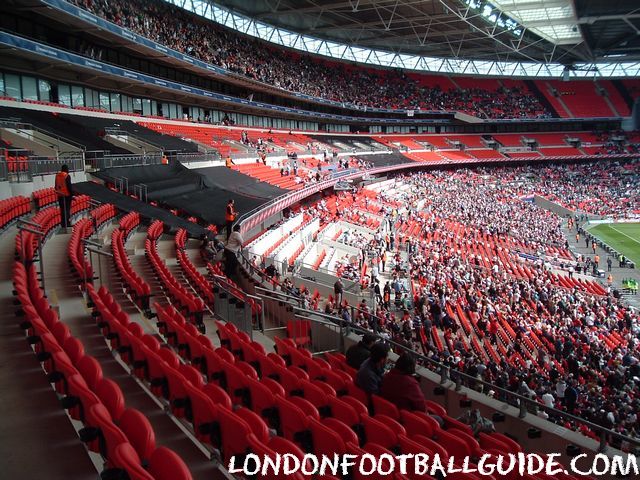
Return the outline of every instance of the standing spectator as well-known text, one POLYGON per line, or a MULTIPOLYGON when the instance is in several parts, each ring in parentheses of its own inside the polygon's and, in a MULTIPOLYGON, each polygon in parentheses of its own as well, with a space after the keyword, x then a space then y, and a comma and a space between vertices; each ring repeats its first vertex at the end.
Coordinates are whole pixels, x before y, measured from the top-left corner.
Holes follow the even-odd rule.
POLYGON ((574 413, 575 408, 578 400, 578 392, 572 381, 567 387, 564 393, 565 402, 566 410, 570 413, 574 413))
POLYGON ((232 231, 232 227, 237 215, 235 208, 234 200, 230 199, 226 207, 225 219, 226 223, 227 240, 229 239, 232 231))
POLYGON ((65 163, 61 168, 60 172, 57 173, 55 178, 54 189, 57 196, 60 210, 61 222, 61 227, 64 233, 67 233, 67 228, 71 227, 70 221, 73 192, 71 180, 68 169, 68 167, 65 163))
POLYGON ((607 271, 610 272, 611 272, 612 268, 612 261, 611 257, 608 257, 607 260, 607 271))
POLYGON ((334 293, 336 305, 340 305, 342 302, 343 298, 344 286, 340 278, 338 278, 336 282, 334 284, 334 293))
POLYGON ((228 276, 234 273, 238 265, 237 254, 241 251, 243 244, 243 239, 240 232, 240 225, 233 226, 233 230, 228 239, 225 248, 225 258, 226 262, 225 269, 225 274, 228 276))

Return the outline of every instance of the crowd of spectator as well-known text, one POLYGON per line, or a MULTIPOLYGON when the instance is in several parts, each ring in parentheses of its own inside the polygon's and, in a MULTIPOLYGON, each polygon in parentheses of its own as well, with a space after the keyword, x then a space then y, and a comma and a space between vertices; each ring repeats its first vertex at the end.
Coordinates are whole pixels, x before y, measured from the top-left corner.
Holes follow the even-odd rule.
POLYGON ((157 0, 70 0, 75 4, 95 14, 165 46, 228 70, 283 89, 362 108, 409 109, 460 111, 485 118, 541 118, 551 116, 534 94, 517 87, 509 88, 497 85, 495 90, 476 89, 445 89, 438 86, 424 87, 400 71, 349 67, 336 62, 330 63, 270 46, 264 42, 234 32, 165 2, 157 0))
POLYGON ((640 160, 632 159, 623 161, 606 161, 577 164, 558 164, 530 167, 522 167, 503 169, 487 169, 479 171, 479 174, 493 174, 501 189, 510 188, 519 195, 541 195, 570 209, 593 215, 621 218, 640 217, 640 160))
MULTIPOLYGON (((480 262, 469 252, 480 244, 490 244, 499 239, 510 238, 527 251, 550 260, 549 248, 567 255, 560 219, 519 198, 525 181, 535 183, 542 194, 575 186, 578 177, 548 174, 563 171, 568 167, 552 166, 536 170, 525 167, 432 172, 397 178, 394 188, 386 188, 371 202, 385 206, 379 212, 387 221, 381 222, 381 231, 393 225, 389 233, 378 235, 383 251, 388 252, 387 281, 371 278, 377 300, 375 308, 365 300, 358 305, 355 316, 331 298, 323 305, 326 312, 338 315, 344 320, 402 344, 458 371, 534 400, 541 406, 554 407, 631 437, 640 437, 640 424, 637 413, 640 409, 640 361, 637 351, 640 341, 640 320, 638 313, 609 291, 607 295, 596 295, 582 288, 566 288, 555 281, 541 262, 528 264, 536 273, 531 277, 514 275, 499 257, 488 258, 490 266, 480 262), (490 346, 498 355, 494 357, 473 348, 473 341, 490 346), (470 332, 463 328, 457 306, 474 326, 470 332), (420 226, 410 234, 402 227, 409 221, 420 226), (408 271, 400 268, 401 256, 409 261, 408 271), (506 335, 505 324, 514 332, 514 339, 506 335), (551 176, 554 183, 545 183, 551 176)), ((540 416, 595 438, 594 432, 581 423, 562 420, 539 409, 533 409, 540 416)), ((609 163, 598 166, 598 175, 620 182, 620 164, 609 163)), ((479 383, 468 382, 469 386, 507 401, 513 400, 479 383)), ((627 196, 626 190, 609 189, 612 206, 627 196)), ((525 262, 512 252, 505 252, 514 263, 525 262)), ((332 221, 332 215, 323 213, 323 221, 332 221)), ((573 166, 588 171, 593 165, 573 166)))
MULTIPOLYGON (((531 279, 506 275, 502 264, 494 258, 494 268, 482 270, 463 254, 443 241, 418 241, 411 254, 412 278, 417 288, 415 292, 415 314, 423 325, 438 327, 447 343, 453 346, 453 352, 443 353, 434 348, 434 342, 425 343, 426 353, 469 374, 491 382, 503 388, 534 398, 547 405, 563 409, 593 422, 633 436, 640 435, 637 413, 640 402, 638 395, 640 366, 636 353, 640 338, 638 316, 612 296, 599 296, 576 290, 568 290, 552 283, 541 274, 531 279), (504 342, 498 334, 502 317, 516 333, 514 341, 505 343, 506 354, 498 363, 481 357, 468 346, 473 334, 481 340, 486 336, 494 346, 504 342), (460 304, 466 313, 477 319, 477 333, 466 334, 446 308, 460 304), (532 332, 542 340, 536 351, 525 352, 523 338, 531 336, 532 332), (612 331, 618 332, 623 340, 612 345, 605 340, 612 331)), ((444 219, 463 219, 467 230, 483 231, 494 225, 504 225, 500 236, 508 235, 522 242, 557 244, 562 238, 559 222, 526 202, 507 202, 501 190, 494 189, 469 172, 460 172, 453 176, 441 174, 415 176, 409 180, 417 189, 415 194, 427 198, 442 197, 442 201, 430 203, 430 215, 436 222, 426 222, 418 238, 436 238, 451 235, 444 219), (537 209, 539 220, 532 224, 537 209), (504 211, 494 205, 509 206, 504 211)))

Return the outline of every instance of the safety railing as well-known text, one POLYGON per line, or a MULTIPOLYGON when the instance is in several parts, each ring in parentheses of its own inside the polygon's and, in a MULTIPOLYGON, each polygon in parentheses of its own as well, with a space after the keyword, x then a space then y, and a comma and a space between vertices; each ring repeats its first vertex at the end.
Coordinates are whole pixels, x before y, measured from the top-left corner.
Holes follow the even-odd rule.
POLYGON ((19 132, 25 133, 30 136, 34 135, 27 132, 37 132, 57 141, 58 145, 63 143, 77 148, 81 151, 86 150, 85 146, 75 141, 61 135, 37 127, 29 123, 25 123, 15 119, 7 118, 0 119, 0 127, 13 129, 19 132))
POLYGON ((134 145, 144 149, 145 154, 148 147, 153 147, 152 152, 163 152, 163 147, 149 140, 140 138, 134 134, 126 130, 116 127, 105 127, 104 131, 105 135, 109 135, 122 137, 126 137, 126 142, 131 143, 134 145))
POLYGON ((22 249, 20 258, 25 259, 25 239, 24 232, 28 232, 37 236, 37 248, 38 254, 36 259, 40 266, 39 277, 42 290, 46 296, 44 261, 42 250, 43 239, 45 238, 45 234, 42 229, 42 226, 36 223, 20 218, 17 223, 17 226, 21 240, 20 244, 22 249))
POLYGON ((150 153, 137 155, 104 154, 93 157, 88 157, 86 161, 89 167, 95 170, 99 170, 117 167, 139 166, 154 165, 161 164, 162 160, 162 156, 161 152, 154 152, 150 153))
MULTIPOLYGON (((72 153, 77 153, 77 155, 69 155, 65 158, 53 159, 34 156, 28 157, 24 163, 20 164, 19 168, 12 172, 8 170, 7 176, 10 181, 19 183, 32 181, 34 177, 38 176, 55 174, 60 171, 62 165, 67 165, 69 172, 80 172, 84 171, 84 161, 82 152, 69 152, 72 153)), ((0 169, 9 167, 4 162, 0 162, 6 165, 0 169)))
POLYGON ((215 315, 234 325, 240 330, 246 333, 252 338, 255 324, 259 328, 263 328, 264 324, 264 316, 263 300, 260 298, 241 291, 224 277, 215 274, 210 277, 213 281, 214 305, 214 311, 215 315), (260 308, 255 313, 250 300, 253 300, 260 308))
POLYGON ((8 165, 6 160, 5 159, 5 154, 3 149, 0 149, 0 180, 4 181, 8 179, 9 166, 8 165))
POLYGON ((221 161, 222 158, 218 152, 213 152, 209 152, 177 153, 170 155, 168 155, 168 159, 177 161, 183 164, 198 163, 208 162, 221 161))
POLYGON ((134 184, 133 189, 134 195, 136 195, 139 200, 148 203, 148 186, 145 184, 139 183, 141 184, 134 184))

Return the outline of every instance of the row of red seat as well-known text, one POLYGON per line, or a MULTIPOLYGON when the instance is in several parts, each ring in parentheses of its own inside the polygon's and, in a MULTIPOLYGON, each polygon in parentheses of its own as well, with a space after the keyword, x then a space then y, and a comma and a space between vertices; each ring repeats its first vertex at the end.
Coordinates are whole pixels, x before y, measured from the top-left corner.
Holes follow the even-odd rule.
MULTIPOLYGON (((60 223, 60 211, 58 207, 42 209, 31 219, 32 223, 39 225, 39 230, 43 236, 29 231, 22 231, 16 236, 15 245, 15 249, 16 255, 24 261, 32 261, 40 241, 44 241, 60 223)), ((81 195, 73 198, 72 202, 71 215, 75 215, 80 212, 88 209, 90 205, 90 197, 85 195, 81 195)))
POLYGON ((18 155, 7 150, 6 156, 5 154, 7 167, 8 172, 12 173, 23 172, 28 171, 29 163, 29 157, 25 155, 18 155))
POLYGON ((94 226, 97 229, 106 222, 112 219, 117 215, 118 211, 114 204, 103 204, 90 211, 90 216, 93 220, 94 226))
POLYGON ((15 196, 0 201, 0 229, 4 228, 11 222, 17 218, 30 212, 31 207, 29 198, 22 196, 15 196))
POLYGON ((100 364, 94 357, 85 354, 82 342, 71 335, 68 326, 59 320, 56 311, 52 309, 39 284, 38 276, 32 256, 24 256, 24 263, 16 261, 13 267, 14 292, 21 306, 22 321, 20 325, 56 392, 63 397, 62 403, 72 419, 82 422, 85 428, 79 431, 79 435, 89 449, 102 455, 108 468, 124 469, 131 479, 140 478, 147 480, 168 480, 173 477, 164 476, 165 466, 170 455, 165 449, 157 449, 147 456, 150 450, 155 449, 155 437, 148 421, 139 411, 125 408, 124 396, 117 383, 103 376, 100 364), (135 442, 149 461, 149 469, 155 473, 145 477, 137 476, 118 460, 135 448, 129 443, 129 439, 140 439, 142 432, 150 432, 145 436, 146 442, 135 442))
MULTIPOLYGON (((177 454, 169 449, 162 447, 156 448, 154 431, 145 416, 141 414, 141 428, 131 432, 124 438, 118 425, 112 425, 104 439, 105 448, 112 453, 112 461, 120 468, 126 470, 132 480, 191 480, 191 475, 188 468, 177 454), (148 470, 143 466, 148 464, 148 470)), ((139 324, 132 321, 103 285, 96 291, 92 284, 88 284, 87 289, 96 321, 102 332, 109 340, 111 348, 118 351, 121 359, 131 367, 134 375, 139 364, 134 364, 133 360, 135 357, 132 345, 136 346, 147 345, 154 351, 160 350, 160 343, 151 335, 145 335, 139 324), (141 343, 138 345, 132 338, 138 339, 141 343)))
POLYGON ((91 283, 93 276, 93 270, 90 263, 85 256, 85 247, 84 240, 89 237, 102 225, 116 216, 117 210, 115 206, 111 204, 104 204, 99 206, 91 211, 88 218, 84 218, 76 222, 73 228, 68 247, 68 253, 71 264, 76 273, 82 281, 88 280, 91 283))
POLYGON ((39 209, 45 206, 55 203, 57 200, 57 196, 53 188, 46 188, 33 192, 33 196, 35 203, 36 209, 39 209))
POLYGON ((131 265, 125 249, 125 241, 131 233, 140 223, 140 215, 136 212, 131 212, 120 219, 119 228, 113 231, 111 240, 112 252, 115 266, 126 291, 133 301, 139 305, 145 311, 149 309, 149 301, 151 293, 151 288, 135 271, 131 265))
MULTIPOLYGON (((423 412, 400 411, 392 404, 374 395, 370 407, 371 417, 364 402, 368 399, 353 383, 350 376, 340 377, 340 368, 332 369, 330 364, 317 358, 312 358, 307 351, 296 348, 292 342, 288 346, 286 341, 278 341, 278 349, 291 366, 274 374, 270 372, 269 362, 278 363, 271 355, 265 356, 239 332, 234 332, 231 325, 218 325, 218 332, 224 345, 237 357, 236 362, 245 360, 261 372, 261 382, 268 382, 274 376, 297 409, 283 410, 287 416, 286 427, 282 429, 285 437, 297 442, 304 448, 306 438, 311 437, 311 451, 329 454, 336 452, 362 453, 361 447, 368 453, 380 454, 381 448, 406 453, 439 453, 445 461, 451 454, 458 457, 467 455, 515 453, 521 451, 521 447, 511 439, 500 434, 481 435, 479 442, 472 437, 469 427, 448 416, 446 410, 432 402, 428 402, 429 410, 445 419, 445 428, 441 429, 435 420, 423 412), (321 421, 330 427, 329 432, 319 432, 315 420, 330 411, 331 415, 321 421), (320 439, 329 439, 329 444, 319 443, 320 439), (311 379, 315 382, 309 386, 306 379, 311 379), (360 435, 357 439, 352 436, 354 432, 360 435), (351 432, 343 426, 354 427, 351 432), (319 441, 314 442, 316 433, 319 441)), ((270 395, 260 394, 263 412, 279 407, 277 399, 272 406, 267 401, 270 395)), ((332 355, 327 358, 347 367, 343 356, 332 355)), ((248 379, 247 389, 255 388, 248 379)))
MULTIPOLYGON (((371 443, 381 442, 383 447, 399 447, 399 435, 405 448, 416 448, 422 453, 428 453, 426 443, 446 458, 450 455, 433 440, 419 438, 420 443, 411 442, 411 434, 434 437, 438 431, 438 442, 457 451, 449 454, 479 454, 498 446, 502 452, 521 451, 518 444, 500 434, 483 436, 484 448, 470 435, 468 427, 447 416, 442 407, 431 404, 446 421, 447 430, 439 431, 439 425, 430 417, 419 412, 401 412, 392 404, 379 397, 373 397, 373 416, 369 416, 364 393, 359 391, 348 374, 332 370, 328 363, 311 357, 308 352, 297 349, 293 343, 286 347, 286 354, 291 364, 287 369, 284 359, 265 354, 263 346, 251 342, 248 336, 234 330, 231 325, 217 322, 218 330, 222 345, 231 351, 231 355, 207 347, 210 342, 193 328, 172 307, 162 311, 159 306, 159 327, 170 343, 176 346, 186 359, 199 366, 208 379, 216 381, 226 390, 233 401, 251 409, 288 440, 298 444, 298 448, 320 454, 357 452, 361 443, 370 454, 371 443), (320 422, 320 411, 330 414, 320 422), (464 443, 459 437, 466 434, 464 443), (364 438, 358 439, 357 432, 364 438)), ((234 433, 235 440, 227 440, 241 452, 256 452, 254 441, 255 430, 262 431, 263 425, 245 412, 245 424, 234 433)), ((180 406, 187 397, 192 402, 184 383, 182 387, 185 397, 175 399, 180 406)), ((285 350, 286 341, 278 341, 279 350, 285 350)), ((174 381, 188 382, 184 376, 174 381)), ((197 419, 193 403, 190 410, 197 419)), ((193 428, 199 431, 197 420, 193 428)))
POLYGON ((74 224, 68 247, 68 252, 69 260, 75 272, 83 282, 86 281, 91 282, 93 278, 93 270, 90 263, 84 254, 85 248, 84 240, 91 236, 94 230, 92 221, 88 218, 83 218, 74 224))
POLYGON ((193 323, 202 326, 205 306, 203 301, 185 288, 171 273, 157 251, 157 243, 163 232, 164 225, 161 221, 157 220, 150 225, 147 232, 147 238, 145 241, 145 254, 156 275, 162 284, 166 294, 171 301, 178 305, 182 312, 188 316, 193 323))
POLYGON ((185 229, 179 229, 175 236, 176 257, 182 271, 188 279, 189 283, 197 292, 200 297, 209 307, 213 308, 214 302, 214 296, 212 286, 207 280, 195 267, 189 258, 185 251, 187 232, 185 229))
MULTIPOLYGON (((420 445, 408 444, 403 437, 404 433, 396 424, 389 422, 389 418, 401 422, 406 432, 410 432, 409 427, 404 419, 411 416, 409 412, 398 410, 395 406, 374 395, 372 399, 371 406, 376 415, 386 416, 385 423, 393 431, 386 431, 383 439, 395 433, 399 444, 394 446, 391 440, 383 440, 384 444, 364 446, 366 451, 379 457, 383 453, 390 453, 397 450, 399 445, 401 451, 407 448, 409 453, 423 453, 427 450, 439 453, 444 460, 449 455, 457 456, 464 455, 476 457, 484 453, 495 455, 521 452, 522 448, 516 441, 504 435, 497 433, 487 434, 481 433, 477 440, 471 436, 469 427, 448 416, 444 407, 427 400, 427 410, 444 418, 445 428, 438 430, 439 426, 431 422, 436 429, 432 434, 417 434, 420 440, 420 445), (447 451, 443 453, 433 443, 434 438, 447 451), (449 437, 448 433, 452 433, 457 439, 449 437)), ((307 353, 302 353, 291 344, 287 347, 286 342, 277 342, 278 350, 284 347, 285 356, 289 356, 291 364, 310 369, 316 359, 311 360, 307 353)), ((325 354, 334 371, 345 370, 355 375, 355 371, 348 366, 344 354, 325 354)), ((519 476, 513 472, 503 478, 514 478, 541 479, 561 478, 565 479, 574 478, 567 474, 562 474, 551 476, 543 474, 519 476)), ((473 479, 477 477, 471 475, 457 478, 473 479)))
MULTIPOLYGON (((174 372, 167 377, 168 395, 176 415, 185 417, 184 405, 189 405, 190 422, 199 439, 220 449, 223 459, 227 462, 233 456, 243 456, 249 453, 272 455, 278 453, 292 453, 302 460, 303 451, 292 439, 294 425, 306 420, 306 415, 298 405, 307 408, 307 402, 302 397, 288 395, 280 384, 270 376, 286 379, 290 386, 297 380, 296 373, 287 370, 283 360, 275 354, 267 354, 259 344, 254 344, 251 348, 254 355, 244 361, 237 358, 225 348, 214 349, 210 340, 201 334, 172 307, 164 308, 157 305, 160 332, 192 365, 182 365, 179 372, 174 372), (269 438, 269 426, 275 427, 280 433, 286 430, 290 438, 280 436, 269 438), (258 375, 250 360, 261 370, 262 380, 258 375), (209 383, 202 383, 201 373, 209 383)), ((335 436, 327 426, 320 423, 318 417, 311 420, 314 426, 325 435, 335 436)), ((331 443, 329 438, 320 446, 319 432, 317 452, 330 450, 331 443)), ((306 385, 307 391, 315 391, 312 383, 307 380, 306 385)), ((276 478, 272 474, 261 478, 276 478)), ((227 328, 218 322, 218 328, 227 328)), ((303 477, 295 475, 296 480, 303 477)))

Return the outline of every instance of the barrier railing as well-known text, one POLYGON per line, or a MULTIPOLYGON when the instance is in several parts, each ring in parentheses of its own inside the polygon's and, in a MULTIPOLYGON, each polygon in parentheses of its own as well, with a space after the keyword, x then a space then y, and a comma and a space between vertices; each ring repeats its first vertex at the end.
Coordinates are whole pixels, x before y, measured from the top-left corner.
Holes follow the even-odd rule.
POLYGON ((5 154, 3 150, 4 149, 0 149, 0 180, 4 180, 3 181, 8 179, 8 174, 9 168, 7 163, 5 159, 5 154))
POLYGON ((177 153, 168 155, 168 159, 177 161, 183 164, 206 162, 220 161, 222 158, 218 152, 213 151, 204 153, 203 152, 195 153, 177 153))
MULTIPOLYGON (((19 183, 24 182, 31 182, 35 176, 42 175, 47 175, 54 174, 60 171, 62 165, 67 165, 70 172, 80 172, 84 171, 84 160, 82 152, 69 152, 78 154, 69 156, 56 159, 51 159, 44 157, 31 156, 23 163, 18 171, 12 172, 8 172, 7 176, 10 181, 19 183)), ((3 160, 0 171, 8 167, 3 160)))
POLYGON ((96 156, 92 158, 87 158, 87 163, 93 170, 98 170, 116 167, 138 166, 153 165, 160 164, 162 160, 162 154, 158 152, 139 155, 131 155, 105 154, 96 156))
POLYGON ((22 122, 16 119, 9 118, 0 119, 0 127, 14 129, 19 132, 26 133, 29 137, 34 135, 27 132, 37 132, 46 136, 54 140, 58 143, 58 146, 52 145, 57 151, 60 144, 65 144, 69 146, 75 147, 82 151, 86 150, 85 146, 73 140, 49 131, 40 128, 28 123, 22 122))
POLYGON ((245 292, 241 292, 224 277, 215 274, 210 276, 214 283, 213 291, 215 299, 214 304, 214 313, 219 317, 233 324, 240 330, 246 333, 252 338, 254 327, 254 313, 249 300, 252 299, 260 305, 260 313, 256 323, 260 326, 264 326, 264 313, 263 302, 261 298, 251 295, 245 292))

